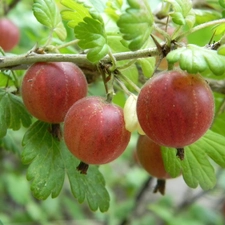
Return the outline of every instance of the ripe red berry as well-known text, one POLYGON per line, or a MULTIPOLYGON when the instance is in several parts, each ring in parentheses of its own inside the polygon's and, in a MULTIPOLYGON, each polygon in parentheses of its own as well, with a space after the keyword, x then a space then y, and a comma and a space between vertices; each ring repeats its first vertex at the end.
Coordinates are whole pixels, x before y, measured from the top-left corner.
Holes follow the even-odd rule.
POLYGON ((124 120, 123 111, 120 107, 110 103, 106 102, 103 98, 95 96, 84 98, 76 102, 70 109, 67 114, 65 118, 64 129, 64 136, 65 142, 68 148, 75 157, 87 164, 95 164, 99 165, 111 162, 122 154, 126 148, 129 142, 131 134, 125 128, 125 124, 124 120))
POLYGON ((164 165, 164 163, 162 157, 160 146, 152 141, 152 140, 145 135, 141 135, 138 139, 136 147, 137 158, 141 166, 151 175, 157 178, 161 179, 165 179, 170 178, 170 176, 166 171, 164 165))
POLYGON ((40 62, 32 65, 27 71, 24 77, 22 84, 22 95, 23 101, 26 107, 31 114, 38 119, 50 123, 58 123, 63 122, 65 116, 70 107, 78 100, 86 96, 87 92, 87 82, 85 77, 83 73, 75 64, 66 62, 58 62, 48 63, 40 62))
POLYGON ((18 27, 10 20, 6 18, 2 18, 1 20, 0 18, 0 48, 1 46, 4 51, 9 51, 13 49, 18 43, 19 42, 20 34, 18 27))
POLYGON ((175 70, 160 73, 149 80, 143 87, 138 97, 137 104, 137 114, 140 125, 147 136, 159 145, 177 148, 181 148, 191 144, 199 139, 209 128, 213 120, 214 114, 214 100, 212 92, 206 81, 199 75, 193 75, 181 71, 175 70))

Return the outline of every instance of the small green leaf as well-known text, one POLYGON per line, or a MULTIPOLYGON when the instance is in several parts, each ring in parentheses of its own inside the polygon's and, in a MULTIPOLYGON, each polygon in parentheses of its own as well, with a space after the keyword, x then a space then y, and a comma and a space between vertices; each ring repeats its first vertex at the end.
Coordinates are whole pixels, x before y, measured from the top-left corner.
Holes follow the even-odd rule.
POLYGON ((163 159, 166 171, 170 174, 171 177, 176 177, 181 173, 181 169, 180 162, 181 161, 177 160, 176 153, 177 152, 176 149, 174 149, 162 146, 161 149, 163 159))
POLYGON ((6 135, 7 129, 10 128, 14 130, 19 130, 21 126, 21 124, 25 127, 26 127, 30 126, 31 122, 31 117, 26 110, 20 98, 17 96, 5 91, 2 89, 0 89, 0 138, 6 135))
POLYGON ((117 24, 120 29, 120 31, 123 35, 123 37, 124 41, 122 42, 126 47, 127 45, 129 49, 134 51, 139 49, 145 44, 149 37, 151 33, 153 26, 153 16, 149 5, 147 1, 145 0, 141 1, 132 0, 128 0, 129 8, 121 15, 119 20, 118 20, 117 24))
POLYGON ((196 188, 199 184, 202 189, 206 190, 211 189, 215 186, 216 182, 216 177, 214 169, 209 160, 209 157, 222 167, 225 167, 224 147, 225 145, 225 137, 209 130, 208 130, 206 134, 196 142, 191 145, 184 148, 185 155, 182 161, 176 157, 176 151, 177 150, 165 147, 162 147, 162 153, 165 166, 166 170, 172 177, 176 177, 176 176, 180 170, 186 183, 189 187, 196 188))
POLYGON ((80 39, 79 40, 78 45, 83 49, 87 49, 89 50, 87 56, 87 57, 90 62, 96 63, 100 60, 109 52, 109 48, 107 43, 107 39, 104 28, 104 24, 99 20, 91 17, 85 17, 83 22, 81 22, 76 26, 74 30, 76 38, 80 39))
POLYGON ((61 17, 56 4, 55 1, 51 0, 34 0, 33 8, 33 12, 37 20, 42 24, 53 30, 61 40, 65 40, 66 36, 66 30, 62 22, 61 17))
MULTIPOLYGON (((179 25, 184 25, 187 17, 191 12, 192 8, 192 2, 189 0, 165 0, 165 2, 167 2, 171 3, 173 8, 173 13, 172 11, 171 15, 173 22, 179 25)), ((190 18, 189 19, 190 21, 190 18)))
POLYGON ((141 66, 142 71, 145 77, 150 78, 152 76, 155 69, 155 59, 154 57, 151 57, 147 58, 142 58, 138 59, 137 63, 141 66))
POLYGON ((172 63, 179 62, 181 70, 185 70, 190 73, 204 72, 208 70, 210 70, 212 74, 217 75, 223 75, 225 70, 225 57, 218 54, 217 55, 217 51, 212 50, 196 46, 196 45, 189 44, 187 47, 180 48, 176 50, 170 52, 166 57, 169 63, 172 63))
POLYGON ((120 12, 123 4, 122 0, 108 0, 106 3, 105 13, 110 16, 110 17, 114 19, 114 21, 118 21, 119 17, 119 13, 117 12, 120 12))
POLYGON ((23 141, 22 162, 29 165, 27 175, 27 179, 31 181, 31 189, 35 197, 39 199, 45 199, 50 195, 54 198, 58 196, 62 188, 65 177, 65 171, 67 174, 70 182, 71 190, 75 198, 81 203, 86 199, 91 209, 96 211, 98 208, 103 212, 109 208, 109 195, 105 187, 105 183, 104 179, 99 171, 97 166, 90 166, 87 175, 80 174, 80 172, 75 168, 78 166, 79 162, 69 151, 66 147, 64 142, 57 139, 50 133, 51 125, 40 121, 38 121, 29 128, 24 137, 23 141))
POLYGON ((69 25, 72 29, 73 28, 78 25, 78 23, 82 22, 83 21, 85 17, 91 17, 90 13, 89 12, 90 8, 89 7, 84 5, 83 3, 71 0, 61 0, 61 4, 68 8, 69 9, 62 10, 61 13, 63 20, 69 21, 68 22, 68 27, 69 25))

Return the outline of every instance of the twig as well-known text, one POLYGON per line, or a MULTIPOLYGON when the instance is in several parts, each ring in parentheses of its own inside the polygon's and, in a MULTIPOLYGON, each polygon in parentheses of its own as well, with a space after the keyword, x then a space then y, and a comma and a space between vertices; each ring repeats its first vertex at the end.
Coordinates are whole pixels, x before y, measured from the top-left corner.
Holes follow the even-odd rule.
MULTIPOLYGON (((76 63, 79 67, 86 66, 86 67, 91 66, 93 67, 93 64, 89 61, 88 60, 85 54, 37 54, 32 52, 32 53, 25 54, 16 56, 0 56, 0 69, 5 69, 3 70, 11 69, 9 70, 20 69, 27 69, 28 66, 36 62, 72 62, 76 63)), ((114 57, 116 61, 128 60, 129 59, 144 58, 153 56, 157 56, 159 54, 157 49, 158 48, 154 47, 153 48, 149 48, 132 52, 127 52, 117 53, 113 54, 114 57)), ((111 57, 107 55, 100 61, 105 64, 110 63, 111 63, 111 57)))

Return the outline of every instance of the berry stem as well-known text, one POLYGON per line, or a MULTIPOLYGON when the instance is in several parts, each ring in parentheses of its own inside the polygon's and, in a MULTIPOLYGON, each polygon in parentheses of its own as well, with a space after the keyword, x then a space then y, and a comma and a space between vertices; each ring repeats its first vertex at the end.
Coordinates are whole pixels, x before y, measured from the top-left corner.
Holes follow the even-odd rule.
POLYGON ((165 194, 166 180, 164 179, 157 179, 157 183, 154 189, 153 193, 157 193, 158 192, 163 195, 165 194))
POLYGON ((184 158, 184 148, 177 148, 177 151, 176 156, 181 160, 185 159, 184 158))
POLYGON ((61 129, 60 124, 50 124, 49 133, 50 131, 51 135, 59 141, 62 139, 62 133, 61 129))
POLYGON ((89 167, 89 165, 81 161, 80 162, 78 166, 77 165, 77 170, 82 174, 86 175, 87 173, 87 171, 89 167))

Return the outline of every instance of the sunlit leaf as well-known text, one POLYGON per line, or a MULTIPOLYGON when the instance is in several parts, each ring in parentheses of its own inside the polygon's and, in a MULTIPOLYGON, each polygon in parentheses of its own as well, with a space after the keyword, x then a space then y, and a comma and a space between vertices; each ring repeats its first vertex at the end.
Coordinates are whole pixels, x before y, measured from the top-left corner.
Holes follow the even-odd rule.
POLYGON ((72 29, 73 28, 78 25, 79 22, 82 22, 85 17, 91 17, 90 13, 89 12, 90 8, 86 6, 80 2, 75 1, 71 0, 61 0, 61 4, 65 6, 65 7, 69 9, 66 9, 61 11, 62 19, 68 21, 68 27, 69 25, 72 29))
POLYGON ((104 28, 104 24, 100 21, 91 17, 85 17, 83 22, 81 22, 75 27, 74 32, 75 30, 75 35, 79 41, 78 45, 83 49, 85 49, 89 50, 87 56, 88 60, 94 63, 96 63, 100 60, 109 52, 109 48, 107 43, 107 39, 104 28))
POLYGON ((123 36, 124 42, 123 40, 124 45, 129 47, 128 48, 131 50, 137 50, 139 49, 145 44, 149 37, 151 33, 153 26, 153 16, 149 5, 147 1, 146 0, 140 1, 132 0, 128 0, 129 8, 127 8, 125 12, 121 15, 117 23, 123 36))
POLYGON ((106 4, 105 13, 115 20, 116 21, 118 21, 120 15, 119 14, 119 13, 121 10, 123 3, 123 1, 121 0, 108 0, 106 4))
POLYGON ((56 4, 54 0, 34 0, 33 7, 33 12, 37 20, 42 24, 53 30, 61 40, 65 40, 67 33, 66 35, 66 30, 62 22, 60 14, 56 4))
MULTIPOLYGON (((191 12, 192 8, 192 1, 190 0, 164 0, 172 4, 173 12, 170 14, 172 18, 173 22, 179 25, 184 25, 185 23, 186 18, 187 18, 189 19, 189 23, 191 22, 189 17, 188 17, 191 12)), ((191 23, 194 24, 194 21, 191 23)), ((192 19, 194 20, 194 16, 192 19)))
POLYGON ((223 75, 225 70, 225 57, 216 53, 218 52, 216 51, 205 48, 196 46, 196 45, 189 44, 187 47, 180 48, 176 50, 170 52, 166 57, 169 63, 172 63, 179 62, 180 68, 183 70, 185 70, 190 73, 204 72, 205 71, 210 70, 213 75, 223 75))

